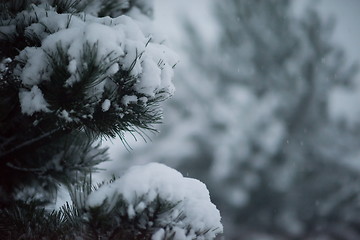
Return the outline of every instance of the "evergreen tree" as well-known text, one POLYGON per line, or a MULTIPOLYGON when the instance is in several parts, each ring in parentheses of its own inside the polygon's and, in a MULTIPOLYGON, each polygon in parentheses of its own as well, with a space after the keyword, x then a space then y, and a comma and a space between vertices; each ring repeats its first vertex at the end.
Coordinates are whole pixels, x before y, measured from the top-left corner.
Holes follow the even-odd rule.
POLYGON ((165 46, 152 38, 150 22, 152 13, 151 1, 129 0, 6 0, 1 2, 0 39, 0 226, 0 239, 151 239, 155 240, 176 239, 213 239, 222 229, 219 213, 210 200, 206 187, 199 181, 183 177, 180 173, 161 164, 152 164, 131 169, 121 177, 116 176, 112 179, 93 186, 90 178, 100 163, 108 160, 105 149, 100 144, 102 139, 118 137, 127 145, 124 136, 126 132, 146 137, 146 131, 155 131, 153 125, 161 121, 162 114, 159 103, 172 95, 174 89, 171 81, 176 60, 175 54, 165 46), (55 200, 60 183, 70 190, 73 203, 68 203, 59 210, 49 210, 47 206, 55 200))

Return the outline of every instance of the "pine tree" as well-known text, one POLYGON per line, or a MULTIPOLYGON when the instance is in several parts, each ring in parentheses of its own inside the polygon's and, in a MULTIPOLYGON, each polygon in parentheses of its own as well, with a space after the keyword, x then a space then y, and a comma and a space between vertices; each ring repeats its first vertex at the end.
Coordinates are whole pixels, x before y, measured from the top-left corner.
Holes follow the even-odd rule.
POLYGON ((152 10, 150 2, 137 0, 85 0, 7 0, 1 2, 0 41, 0 239, 153 239, 157 240, 174 239, 213 239, 222 229, 219 213, 210 200, 206 187, 197 180, 186 178, 176 171, 160 164, 154 164, 133 168, 121 177, 116 176, 97 185, 92 184, 91 177, 99 164, 108 160, 106 149, 101 146, 101 140, 118 137, 128 146, 124 136, 126 132, 146 138, 146 131, 156 131, 153 125, 161 122, 162 114, 159 103, 171 96, 174 89, 171 81, 174 66, 177 62, 175 54, 165 46, 152 38, 149 26, 152 10), (68 203, 59 210, 49 210, 47 206, 55 200, 59 184, 66 186, 72 196, 72 203, 68 203))

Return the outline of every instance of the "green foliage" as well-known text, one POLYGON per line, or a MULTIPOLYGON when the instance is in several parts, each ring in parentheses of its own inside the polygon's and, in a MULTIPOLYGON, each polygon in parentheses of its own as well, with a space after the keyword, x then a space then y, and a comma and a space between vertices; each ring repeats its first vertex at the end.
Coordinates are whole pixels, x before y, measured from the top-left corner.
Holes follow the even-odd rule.
POLYGON ((99 17, 109 16, 114 17, 116 17, 121 14, 126 12, 126 11, 130 9, 130 2, 133 2, 133 0, 102 0, 101 7, 101 8, 98 13, 99 17))
POLYGON ((43 208, 38 208, 36 202, 16 202, 13 206, 0 210, 0 234, 3 239, 29 239, 33 240, 42 239, 74 239, 74 235, 72 233, 72 226, 65 213, 65 210, 61 211, 48 211, 43 208))
MULTIPOLYGON (((69 134, 62 136, 56 134, 37 142, 31 142, 26 146, 13 152, 2 159, 2 174, 0 178, 1 185, 5 194, 12 198, 17 196, 21 193, 28 189, 36 188, 38 193, 44 193, 47 197, 41 197, 41 201, 49 202, 56 195, 56 191, 59 183, 70 185, 74 183, 80 176, 85 175, 97 170, 96 166, 100 163, 107 160, 106 149, 99 148, 99 145, 95 145, 88 138, 86 134, 79 132, 76 134, 69 134)), ((9 204, 5 202, 2 204, 9 204)))
POLYGON ((106 148, 102 148, 98 142, 105 138, 119 137, 126 145, 125 132, 140 134, 143 138, 147 137, 145 131, 155 131, 153 124, 160 123, 162 115, 159 105, 169 95, 160 89, 153 98, 135 90, 136 84, 140 81, 141 75, 132 75, 131 72, 138 61, 142 61, 142 53, 138 53, 130 67, 125 69, 122 57, 114 57, 112 52, 103 57, 99 55, 98 41, 93 44, 85 43, 81 50, 75 73, 69 70, 70 59, 69 48, 65 43, 58 42, 55 49, 42 49, 43 35, 55 34, 43 24, 38 25, 44 32, 27 31, 27 27, 40 21, 36 11, 31 12, 37 5, 42 7, 45 14, 68 14, 68 28, 73 15, 82 16, 86 20, 86 11, 99 16, 118 16, 125 13, 134 5, 134 1, 110 0, 101 1, 102 5, 98 12, 91 12, 98 1, 60 0, 7 0, 0 3, 2 10, 0 17, 0 239, 149 239, 158 225, 145 225, 140 219, 155 220, 166 211, 170 211, 172 205, 160 199, 149 205, 154 211, 144 210, 138 218, 130 219, 125 210, 128 206, 120 199, 114 208, 106 212, 103 206, 90 210, 86 208, 85 199, 91 191, 96 190, 91 184, 91 175, 100 163, 108 160, 106 148), (29 61, 29 56, 20 56, 22 51, 27 48, 40 49, 44 50, 47 74, 40 74, 40 81, 36 86, 42 93, 48 109, 28 114, 23 112, 19 96, 22 91, 30 92, 33 86, 27 85, 20 80, 19 73, 29 61), (67 204, 58 211, 48 211, 45 206, 54 202, 60 183, 71 190, 74 204, 67 204), (115 74, 107 74, 116 63, 120 70, 115 74), (134 102, 123 101, 126 96, 133 96, 140 100, 134 102), (104 111, 104 101, 112 101, 104 111), (67 81, 73 76, 72 82, 67 81), (79 182, 84 185, 79 187, 79 182))
MULTIPOLYGON (((17 190, 24 186, 30 186, 45 181, 44 188, 56 190, 56 181, 71 182, 75 173, 95 171, 94 165, 107 160, 105 151, 91 144, 98 138, 113 138, 119 136, 126 145, 125 132, 136 133, 146 137, 144 130, 156 131, 151 125, 160 123, 162 113, 159 108, 158 103, 166 99, 160 90, 155 97, 147 99, 145 95, 135 91, 135 85, 139 80, 140 76, 132 76, 130 73, 136 62, 141 60, 141 54, 137 55, 129 69, 123 69, 122 59, 113 57, 111 52, 105 56, 99 56, 97 43, 93 44, 85 43, 81 52, 81 63, 77 64, 76 74, 71 84, 66 84, 71 74, 68 68, 70 57, 68 53, 69 47, 59 42, 54 50, 45 51, 50 73, 49 77, 38 84, 48 105, 49 112, 36 112, 30 116, 22 113, 19 98, 19 92, 25 90, 31 91, 31 87, 24 84, 14 72, 24 67, 27 59, 17 57, 19 52, 27 47, 41 47, 41 41, 40 36, 25 31, 26 27, 39 21, 38 16, 14 15, 20 11, 32 8, 31 1, 7 1, 2 4, 7 14, 2 15, 0 25, 6 28, 9 24, 14 26, 15 32, 0 31, 0 57, 2 65, 0 83, 0 164, 1 168, 0 185, 11 200, 17 190), (139 99, 147 100, 128 103, 124 103, 123 98, 128 95, 135 96, 139 99), (116 62, 122 68, 114 75, 106 74, 116 62), (93 91, 100 85, 104 85, 104 92, 100 95, 93 91), (102 107, 105 100, 111 101, 111 106, 105 112, 102 107), (60 169, 54 169, 54 156, 57 156, 60 169), (99 152, 96 158, 88 154, 93 150, 99 152)), ((68 12, 75 13, 75 7, 81 9, 80 1, 65 0, 46 1, 53 6, 59 13, 68 12)), ((44 25, 46 34, 52 34, 48 28, 44 25)), ((109 5, 116 3, 107 1, 109 5)), ((32 3, 41 3, 34 0, 32 3)))
MULTIPOLYGON (((163 240, 173 240, 176 233, 172 231, 173 225, 184 220, 185 216, 180 212, 174 222, 163 222, 167 215, 174 214, 173 209, 177 204, 171 203, 162 199, 158 196, 141 211, 132 216, 128 214, 129 205, 120 196, 110 208, 106 201, 100 206, 90 208, 86 207, 86 201, 80 203, 79 198, 85 199, 95 188, 89 189, 89 180, 83 182, 83 189, 76 188, 76 199, 72 201, 79 204, 70 205, 68 202, 59 211, 48 211, 43 208, 36 202, 24 202, 18 201, 7 207, 0 209, 0 235, 8 239, 72 239, 76 238, 83 239, 123 239, 146 240, 151 239, 152 235, 160 229, 164 229, 166 233, 163 240)), ((134 203, 138 204, 145 198, 140 196, 134 203)), ((201 236, 211 229, 202 232, 197 234, 201 236)), ((191 229, 189 225, 188 232, 191 229)))

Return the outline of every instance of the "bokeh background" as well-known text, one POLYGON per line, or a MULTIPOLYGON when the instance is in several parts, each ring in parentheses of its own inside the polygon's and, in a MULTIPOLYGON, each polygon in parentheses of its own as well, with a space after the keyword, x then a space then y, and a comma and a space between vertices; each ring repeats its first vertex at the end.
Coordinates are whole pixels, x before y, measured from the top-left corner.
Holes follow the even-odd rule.
POLYGON ((146 142, 140 137, 136 140, 129 136, 128 141, 133 150, 126 150, 122 143, 115 140, 107 143, 113 162, 104 163, 102 176, 119 175, 132 165, 154 162, 162 162, 181 171, 183 175, 199 179, 207 185, 213 201, 221 211, 225 232, 219 239, 272 240, 294 239, 305 240, 360 240, 360 78, 357 63, 360 59, 360 1, 356 0, 223 0, 196 0, 192 1, 172 0, 156 0, 155 5, 155 26, 166 35, 163 41, 177 51, 180 60, 176 68, 175 79, 176 95, 164 105, 164 123, 158 127, 161 133, 155 135, 148 133, 151 140, 146 142))

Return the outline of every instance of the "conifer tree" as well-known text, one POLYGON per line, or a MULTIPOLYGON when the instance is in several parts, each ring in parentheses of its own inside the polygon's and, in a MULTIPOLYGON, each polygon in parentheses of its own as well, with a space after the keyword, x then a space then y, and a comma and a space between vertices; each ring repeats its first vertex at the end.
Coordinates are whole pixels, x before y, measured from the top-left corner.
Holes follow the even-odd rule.
POLYGON ((91 175, 100 163, 108 160, 105 148, 101 147, 101 139, 119 137, 127 145, 124 134, 128 132, 146 137, 146 131, 155 131, 154 124, 161 122, 162 114, 159 103, 172 95, 174 88, 171 81, 177 59, 175 54, 165 46, 152 38, 150 25, 152 12, 151 1, 129 0, 85 0, 6 0, 1 2, 0 29, 0 206, 0 239, 151 239, 155 240, 176 239, 213 239, 222 229, 219 213, 210 200, 206 187, 199 181, 184 177, 178 172, 163 165, 155 163, 131 169, 121 177, 116 176, 97 185, 92 184, 91 175), (46 207, 55 200, 59 184, 66 186, 72 196, 72 203, 68 203, 59 210, 50 210, 46 207))

